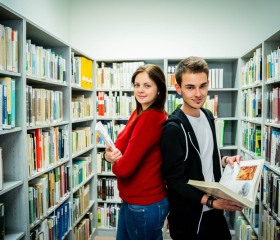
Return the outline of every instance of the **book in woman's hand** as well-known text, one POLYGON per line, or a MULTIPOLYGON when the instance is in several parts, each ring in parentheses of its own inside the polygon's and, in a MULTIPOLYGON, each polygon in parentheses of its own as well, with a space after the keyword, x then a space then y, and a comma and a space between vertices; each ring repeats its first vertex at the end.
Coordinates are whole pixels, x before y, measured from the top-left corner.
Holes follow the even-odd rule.
POLYGON ((221 198, 237 202, 245 207, 254 208, 255 204, 256 197, 263 167, 264 163, 264 159, 258 159, 256 160, 248 160, 240 161, 240 165, 235 162, 233 168, 228 164, 225 168, 221 178, 219 182, 210 182, 191 180, 188 181, 188 184, 196 188, 217 198, 221 198))
POLYGON ((110 146, 112 150, 115 150, 116 148, 111 138, 108 133, 105 129, 101 121, 100 121, 98 122, 97 123, 95 129, 96 133, 100 136, 106 145, 106 146, 110 146))

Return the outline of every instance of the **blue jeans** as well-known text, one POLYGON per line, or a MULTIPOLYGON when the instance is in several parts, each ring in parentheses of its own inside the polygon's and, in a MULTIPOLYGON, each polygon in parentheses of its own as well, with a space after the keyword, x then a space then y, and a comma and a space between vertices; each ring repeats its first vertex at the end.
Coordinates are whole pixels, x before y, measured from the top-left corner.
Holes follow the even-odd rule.
POLYGON ((163 240, 162 231, 163 226, 167 215, 169 211, 169 203, 167 198, 165 198, 159 202, 144 206, 128 204, 122 201, 118 219, 117 236, 116 240, 163 240))

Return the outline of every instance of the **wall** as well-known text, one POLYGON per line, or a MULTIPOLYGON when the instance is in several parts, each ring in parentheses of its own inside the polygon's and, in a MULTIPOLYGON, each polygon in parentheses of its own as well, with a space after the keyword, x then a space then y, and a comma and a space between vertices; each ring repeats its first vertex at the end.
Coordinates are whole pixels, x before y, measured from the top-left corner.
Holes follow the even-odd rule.
POLYGON ((101 1, 93 0, 71 0, 72 22, 71 38, 73 43, 97 58, 127 58, 182 57, 190 55, 198 55, 206 57, 240 56, 280 29, 280 18, 279 14, 280 0, 200 0, 144 0, 138 1, 116 0, 105 0, 101 1))
POLYGON ((23 0, 0 0, 1 2, 66 42, 70 42, 75 48, 96 59, 155 58, 162 58, 166 57, 179 58, 191 55, 199 55, 205 57, 236 57, 240 56, 280 29, 280 18, 279 14, 280 0, 200 0, 144 0, 138 1, 116 0, 105 0, 101 1, 93 0, 23 0))
POLYGON ((69 11, 70 13, 70 7, 69 0, 0 0, 0 3, 2 3, 19 14, 23 16, 40 27, 40 28, 44 29, 61 40, 66 43, 70 43, 70 16, 69 11))

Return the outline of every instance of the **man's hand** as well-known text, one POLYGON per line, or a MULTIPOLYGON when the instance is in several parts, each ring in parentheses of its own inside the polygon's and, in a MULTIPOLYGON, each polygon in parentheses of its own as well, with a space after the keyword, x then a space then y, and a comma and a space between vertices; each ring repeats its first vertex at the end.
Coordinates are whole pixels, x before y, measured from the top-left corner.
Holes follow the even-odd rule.
POLYGON ((241 211, 243 208, 243 206, 236 202, 223 199, 217 199, 213 201, 213 208, 222 210, 231 211, 241 211))
POLYGON ((236 156, 224 156, 222 160, 222 164, 224 168, 227 164, 231 164, 230 165, 233 169, 234 165, 234 162, 237 162, 239 164, 241 160, 242 162, 242 156, 238 155, 234 155, 236 156))

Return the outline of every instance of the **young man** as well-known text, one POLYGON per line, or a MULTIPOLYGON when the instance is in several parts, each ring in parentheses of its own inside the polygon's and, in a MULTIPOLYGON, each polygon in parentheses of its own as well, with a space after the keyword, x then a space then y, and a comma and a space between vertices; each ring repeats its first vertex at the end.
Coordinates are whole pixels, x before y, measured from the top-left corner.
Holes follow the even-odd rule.
POLYGON ((170 209, 168 219, 171 237, 175 240, 189 239, 202 240, 208 239, 223 240, 232 239, 222 210, 232 211, 242 210, 241 206, 234 202, 222 199, 215 199, 187 184, 189 179, 207 181, 220 181, 222 168, 228 163, 232 165, 234 161, 240 162, 240 156, 224 156, 221 160, 215 134, 214 117, 210 111, 202 108, 208 93, 208 87, 209 83, 208 76, 209 71, 207 63, 204 59, 197 57, 190 57, 181 61, 178 65, 176 71, 176 91, 183 97, 183 104, 176 109, 169 117, 165 124, 161 139, 161 149, 163 160, 163 175, 167 184, 170 209))

